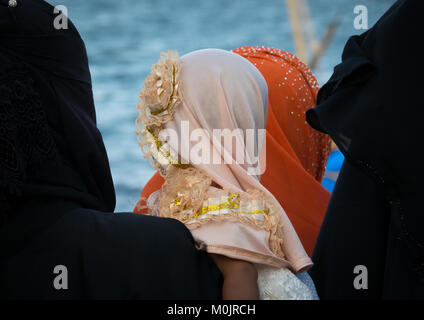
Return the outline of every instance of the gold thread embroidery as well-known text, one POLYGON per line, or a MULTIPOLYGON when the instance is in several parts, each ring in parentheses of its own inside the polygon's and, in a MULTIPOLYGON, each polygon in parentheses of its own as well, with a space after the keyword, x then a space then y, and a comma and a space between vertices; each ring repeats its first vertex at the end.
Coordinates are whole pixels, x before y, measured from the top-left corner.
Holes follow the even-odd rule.
MULTIPOLYGON (((217 211, 224 209, 228 209, 232 210, 239 209, 240 205, 239 201, 240 195, 237 193, 232 193, 228 198, 228 202, 223 202, 219 204, 202 207, 193 215, 193 218, 196 218, 202 215, 206 214, 210 212, 217 211)), ((267 214, 268 212, 267 210, 259 209, 258 210, 246 211, 237 211, 234 213, 241 214, 253 215, 256 214, 267 214)))

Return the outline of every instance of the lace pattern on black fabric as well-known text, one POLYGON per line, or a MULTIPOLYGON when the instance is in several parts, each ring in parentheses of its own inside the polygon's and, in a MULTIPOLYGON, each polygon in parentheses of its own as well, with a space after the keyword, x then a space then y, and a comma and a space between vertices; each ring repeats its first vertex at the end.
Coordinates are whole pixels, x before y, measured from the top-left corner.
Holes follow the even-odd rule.
POLYGON ((357 159, 351 156, 348 150, 344 149, 342 144, 338 139, 336 134, 329 133, 330 135, 338 146, 340 150, 344 155, 347 161, 359 168, 378 183, 384 191, 387 202, 398 209, 398 217, 400 233, 399 232, 398 240, 403 241, 408 248, 412 258, 412 263, 414 270, 419 276, 421 283, 424 284, 424 244, 417 240, 408 230, 408 228, 405 222, 406 217, 406 213, 405 209, 402 205, 399 194, 393 184, 385 179, 383 174, 377 168, 365 161, 357 159))
POLYGON ((361 160, 354 160, 350 158, 346 158, 351 162, 354 163, 368 173, 378 183, 384 188, 386 194, 386 198, 390 205, 397 207, 399 214, 398 218, 399 222, 400 233, 398 239, 404 242, 408 248, 413 258, 412 263, 415 270, 419 276, 421 283, 424 284, 424 244, 417 240, 409 231, 405 221, 406 217, 406 212, 395 189, 388 183, 386 181, 376 168, 361 160))
POLYGON ((421 285, 424 285, 424 244, 420 242, 409 232, 405 222, 406 218, 406 213, 404 208, 399 200, 392 202, 392 204, 398 207, 399 211, 400 229, 401 229, 400 240, 404 240, 407 246, 413 257, 412 264, 415 271, 419 276, 419 280, 421 283, 421 285))
POLYGON ((15 62, 11 62, 0 71, 0 204, 1 208, 0 219, 0 225, 4 223, 8 215, 13 212, 12 198, 20 197, 22 184, 26 182, 28 170, 36 170, 37 165, 55 156, 54 141, 50 134, 46 117, 40 97, 33 87, 33 81, 30 76, 29 70, 22 64, 15 62))

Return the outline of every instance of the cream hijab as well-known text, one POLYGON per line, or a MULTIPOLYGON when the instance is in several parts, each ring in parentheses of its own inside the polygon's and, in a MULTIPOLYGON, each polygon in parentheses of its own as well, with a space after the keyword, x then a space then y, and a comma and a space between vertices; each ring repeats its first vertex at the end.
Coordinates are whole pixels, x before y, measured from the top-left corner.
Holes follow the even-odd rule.
MULTIPOLYGON (((260 227, 243 223, 234 219, 213 219, 191 228, 190 223, 186 223, 197 242, 203 244, 208 252, 221 254, 234 258, 277 267, 289 267, 295 272, 303 271, 312 265, 293 227, 284 210, 276 199, 260 182, 259 174, 258 153, 262 158, 265 153, 262 146, 265 136, 258 133, 260 129, 264 130, 266 126, 268 99, 268 91, 266 81, 256 67, 247 60, 236 54, 224 50, 208 49, 189 53, 181 58, 182 64, 179 80, 179 92, 182 102, 176 107, 173 119, 164 125, 165 129, 177 132, 178 139, 169 138, 167 142, 172 150, 177 150, 180 158, 206 173, 212 180, 226 191, 248 196, 250 190, 261 191, 275 216, 267 222, 267 227, 260 227), (228 144, 215 133, 217 129, 224 130, 228 129, 233 133, 232 144, 228 144), (247 144, 246 131, 253 129, 252 139, 247 144), (192 151, 202 145, 201 153, 192 151), (272 233, 274 238, 278 238, 278 242, 271 241, 272 233), (194 139, 186 140, 191 134, 194 139)), ((152 194, 147 203, 150 209, 162 216, 158 209, 158 199, 161 193, 166 192, 165 186, 161 191, 152 194)), ((216 203, 223 196, 222 195, 208 200, 216 203)))

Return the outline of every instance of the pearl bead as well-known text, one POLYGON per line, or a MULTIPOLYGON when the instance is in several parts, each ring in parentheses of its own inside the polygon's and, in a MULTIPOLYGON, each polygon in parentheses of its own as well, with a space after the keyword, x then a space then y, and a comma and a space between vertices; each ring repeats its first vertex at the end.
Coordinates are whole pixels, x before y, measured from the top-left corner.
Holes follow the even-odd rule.
POLYGON ((17 5, 17 0, 9 0, 8 5, 10 7, 16 7, 17 5))

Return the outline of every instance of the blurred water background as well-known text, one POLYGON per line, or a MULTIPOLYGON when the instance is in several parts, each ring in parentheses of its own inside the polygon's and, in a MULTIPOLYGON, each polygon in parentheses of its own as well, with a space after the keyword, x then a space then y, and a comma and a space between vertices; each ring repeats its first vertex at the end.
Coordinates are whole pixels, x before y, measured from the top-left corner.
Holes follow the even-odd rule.
MULTIPOLYGON (((132 211, 142 188, 154 172, 142 155, 137 143, 135 132, 136 107, 139 92, 152 64, 156 62, 161 51, 177 49, 182 55, 191 51, 204 48, 219 48, 229 50, 243 45, 275 47, 295 53, 291 28, 285 0, 46 0, 53 5, 65 5, 68 10, 68 15, 79 30, 86 44, 91 69, 99 129, 102 133, 108 153, 117 196, 117 211, 132 211)), ((365 5, 368 9, 369 28, 373 25, 395 0, 309 0, 308 2, 314 28, 318 38, 322 38, 328 25, 339 11, 344 19, 315 72, 320 84, 324 84, 331 74, 334 66, 339 63, 344 44, 350 35, 362 33, 354 28, 353 21, 355 17, 353 10, 356 5, 365 5)))

